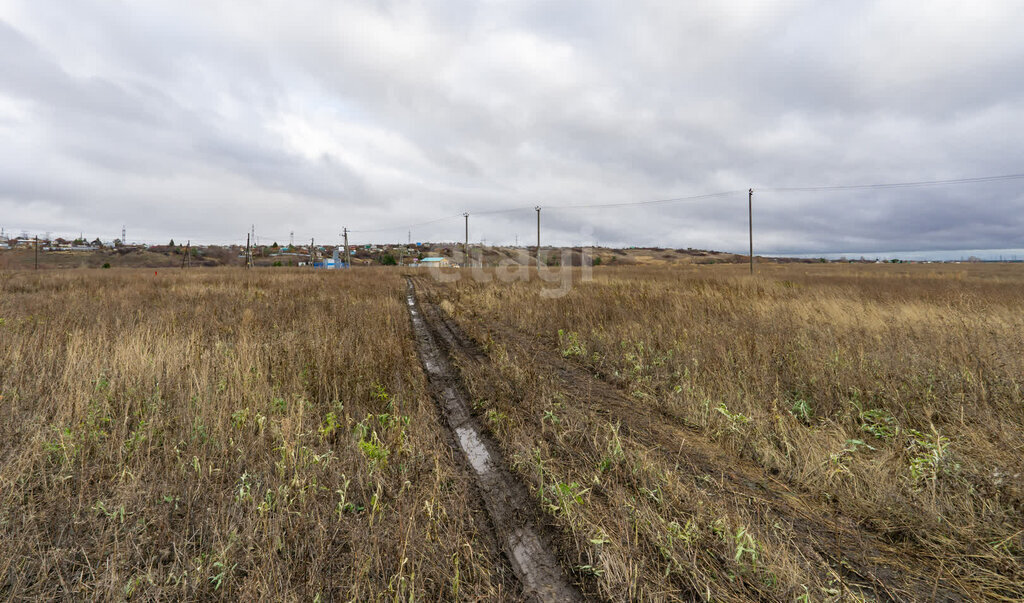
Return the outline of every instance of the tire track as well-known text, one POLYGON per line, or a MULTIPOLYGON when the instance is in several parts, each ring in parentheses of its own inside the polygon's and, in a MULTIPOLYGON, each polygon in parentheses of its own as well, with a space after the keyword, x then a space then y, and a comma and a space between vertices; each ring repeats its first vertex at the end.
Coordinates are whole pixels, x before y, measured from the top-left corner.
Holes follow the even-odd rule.
MULTIPOLYGON (((591 406, 594 413, 608 413, 619 420, 625 433, 641 434, 656 446, 652 449, 671 460, 679 471, 692 474, 696 484, 703 475, 721 476, 715 490, 721 504, 734 504, 738 501, 758 502, 766 516, 792 527, 792 544, 809 559, 817 560, 837 580, 841 575, 847 593, 867 600, 888 601, 923 600, 954 603, 973 599, 966 590, 943 579, 942 570, 909 550, 866 530, 850 518, 819 507, 812 498, 767 475, 762 468, 727 453, 692 430, 679 426, 675 419, 658 412, 646 411, 625 398, 619 389, 555 353, 537 348, 535 341, 501 325, 488 322, 487 329, 512 349, 542 360, 545 365, 551 367, 564 389, 576 403, 591 406), (847 543, 846 553, 835 550, 836 537, 847 543), (687 441, 685 449, 678 446, 681 441, 687 441)), ((427 315, 438 337, 451 352, 471 362, 488 363, 488 358, 474 341, 438 309, 435 300, 426 302, 427 315)), ((430 296, 439 292, 430 286, 430 296)))
POLYGON ((536 511, 525 487, 509 471, 496 444, 484 433, 471 413, 456 372, 437 341, 435 333, 419 308, 412 279, 407 279, 407 303, 421 361, 427 374, 430 387, 446 421, 476 477, 480 493, 499 541, 526 594, 543 601, 581 601, 583 596, 566 575, 553 552, 551 540, 544 535, 536 518, 536 511))

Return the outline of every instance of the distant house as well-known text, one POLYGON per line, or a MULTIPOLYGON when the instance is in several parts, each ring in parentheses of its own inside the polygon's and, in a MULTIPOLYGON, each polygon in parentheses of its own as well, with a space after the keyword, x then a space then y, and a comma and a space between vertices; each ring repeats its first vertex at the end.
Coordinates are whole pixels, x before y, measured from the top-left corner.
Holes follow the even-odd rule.
POLYGON ((440 257, 428 257, 420 260, 419 265, 421 266, 439 268, 445 268, 452 267, 452 263, 448 258, 440 257))

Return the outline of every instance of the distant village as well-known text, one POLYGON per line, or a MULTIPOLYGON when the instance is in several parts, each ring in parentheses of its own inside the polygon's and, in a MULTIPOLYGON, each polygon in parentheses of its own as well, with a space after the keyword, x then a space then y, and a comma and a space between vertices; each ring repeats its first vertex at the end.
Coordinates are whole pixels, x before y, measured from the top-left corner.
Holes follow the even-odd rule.
MULTIPOLYGON (((15 237, 0 231, 0 252, 13 251, 27 252, 50 259, 82 257, 92 255, 110 258, 96 266, 109 267, 111 259, 118 265, 174 265, 177 261, 183 266, 214 266, 231 265, 312 267, 322 269, 334 269, 360 265, 377 265, 435 267, 459 267, 464 259, 462 242, 348 245, 347 251, 343 245, 280 245, 276 242, 269 245, 192 245, 171 240, 166 244, 131 243, 116 239, 104 241, 97 237, 90 240, 81 236, 75 239, 30 235, 24 232, 15 237)), ((565 248, 577 256, 571 263, 614 264, 646 263, 648 257, 658 263, 686 258, 687 262, 696 264, 745 262, 748 256, 687 248, 675 250, 659 248, 628 247, 623 249, 591 248, 585 254, 581 248, 565 248)), ((515 252, 534 247, 490 247, 470 245, 477 263, 486 257, 485 265, 496 265, 501 261, 514 258, 515 252)), ((936 262, 869 258, 849 259, 844 257, 830 260, 823 258, 763 257, 762 261, 785 262, 896 263, 932 263, 936 262)), ((972 256, 942 263, 1009 261, 1020 262, 1018 258, 983 259, 972 256)), ((550 265, 557 259, 554 254, 547 261, 550 265)))
POLYGON ((24 251, 51 254, 55 253, 70 254, 78 252, 104 252, 124 256, 134 253, 142 253, 186 256, 198 264, 242 264, 284 266, 310 266, 329 269, 343 267, 347 260, 349 264, 374 264, 412 266, 447 267, 455 265, 451 260, 453 249, 461 250, 461 244, 412 243, 405 245, 349 245, 347 255, 343 245, 280 245, 276 242, 269 245, 195 245, 170 241, 166 244, 152 244, 123 242, 119 239, 104 241, 97 237, 91 240, 81 237, 71 240, 62 237, 32 236, 23 232, 19 237, 0 233, 0 251, 24 251))

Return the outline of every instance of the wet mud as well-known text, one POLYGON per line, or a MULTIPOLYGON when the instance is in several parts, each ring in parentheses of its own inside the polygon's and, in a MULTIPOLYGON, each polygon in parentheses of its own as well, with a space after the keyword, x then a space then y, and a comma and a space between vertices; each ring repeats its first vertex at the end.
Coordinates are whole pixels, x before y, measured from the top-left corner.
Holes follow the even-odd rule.
POLYGON ((538 519, 538 512, 524 485, 512 475, 497 446, 482 429, 470 410, 459 379, 458 371, 454 369, 444 349, 438 342, 437 337, 450 337, 451 333, 439 334, 420 309, 413 284, 410 279, 407 286, 407 303, 421 361, 426 372, 431 389, 445 420, 476 479, 478 490, 490 517, 494 532, 527 596, 542 601, 581 601, 583 596, 564 571, 555 554, 551 539, 545 533, 538 519))

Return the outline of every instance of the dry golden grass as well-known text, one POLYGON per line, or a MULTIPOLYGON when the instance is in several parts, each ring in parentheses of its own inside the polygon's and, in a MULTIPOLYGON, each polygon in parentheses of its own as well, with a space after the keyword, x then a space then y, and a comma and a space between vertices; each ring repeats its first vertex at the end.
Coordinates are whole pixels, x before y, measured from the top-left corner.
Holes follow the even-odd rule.
POLYGON ((0 596, 7 598, 269 598, 282 600, 471 599, 515 596, 515 581, 481 529, 481 512, 452 453, 418 363, 402 298, 404 283, 395 272, 370 270, 341 274, 216 269, 204 271, 101 271, 0 273, 0 551, 0 596))
MULTIPOLYGON (((478 283, 469 279, 434 288, 433 298, 448 300, 447 312, 487 350, 488 363, 462 362, 464 378, 506 451, 565 534, 576 563, 592 572, 592 591, 613 599, 692 597, 739 600, 755 598, 824 600, 841 596, 845 588, 837 576, 817 575, 797 542, 787 540, 795 526, 760 514, 756 501, 733 508, 679 476, 680 469, 651 431, 618 430, 616 420, 560 375, 549 351, 620 389, 634 407, 701 434, 727 453, 756 464, 826 514, 837 512, 899 554, 884 559, 896 574, 915 573, 970 598, 1015 600, 1024 596, 1024 310, 1024 266, 822 266, 765 264, 756 278, 745 276, 746 266, 597 269, 594 282, 577 284, 563 299, 545 300, 537 294, 544 283, 478 283), (580 494, 567 505, 565 491, 580 494)), ((875 555, 857 544, 847 543, 846 557, 875 555)))
MULTIPOLYGON (((752 279, 742 264, 597 267, 594 282, 579 283, 563 298, 540 297, 548 282, 434 283, 420 271, 417 282, 435 328, 447 318, 480 345, 449 336, 461 378, 479 416, 554 528, 561 561, 587 595, 614 600, 1016 600, 1024 598, 1024 273, 1019 266, 763 265, 752 279)), ((276 270, 0 272, 0 531, 0 595, 11 598, 209 598, 470 600, 521 597, 518 585, 496 544, 464 463, 455 455, 417 359, 399 270, 381 268, 329 273, 276 270)))

